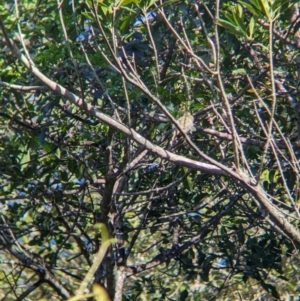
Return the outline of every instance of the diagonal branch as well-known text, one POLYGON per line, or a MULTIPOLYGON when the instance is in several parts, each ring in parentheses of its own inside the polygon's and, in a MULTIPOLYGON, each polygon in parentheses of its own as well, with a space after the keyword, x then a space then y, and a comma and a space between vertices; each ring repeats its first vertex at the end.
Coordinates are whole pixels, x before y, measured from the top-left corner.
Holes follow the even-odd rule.
MULTIPOLYGON (((296 246, 300 248, 300 233, 294 226, 287 221, 286 217, 272 206, 268 196, 261 186, 258 186, 246 173, 239 169, 229 168, 200 151, 186 134, 182 130, 178 123, 167 110, 163 107, 164 111, 167 115, 174 123, 178 129, 201 158, 210 163, 204 163, 181 156, 177 155, 162 148, 154 144, 129 127, 107 115, 102 113, 93 106, 58 84, 51 80, 42 73, 36 67, 31 64, 18 48, 13 41, 10 40, 7 33, 2 19, 0 17, 0 27, 3 33, 6 43, 14 55, 23 62, 26 67, 40 80, 54 92, 70 101, 75 105, 94 117, 121 132, 160 157, 177 165, 183 166, 208 173, 213 174, 228 176, 235 180, 240 182, 255 199, 258 206, 268 214, 266 218, 271 225, 280 228, 288 238, 292 240, 296 246)), ((133 79, 122 73, 122 74, 129 82, 133 82, 133 79)), ((143 92, 147 95, 151 94, 149 90, 144 87, 143 92)), ((151 95, 152 100, 155 97, 151 95)), ((159 104, 161 102, 157 100, 159 104)))

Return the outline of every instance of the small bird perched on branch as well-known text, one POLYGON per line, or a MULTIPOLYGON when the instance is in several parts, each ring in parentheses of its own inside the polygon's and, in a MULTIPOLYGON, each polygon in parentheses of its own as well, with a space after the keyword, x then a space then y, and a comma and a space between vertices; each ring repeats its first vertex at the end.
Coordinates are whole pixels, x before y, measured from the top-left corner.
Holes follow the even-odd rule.
MULTIPOLYGON (((177 121, 184 132, 185 133, 189 133, 192 129, 194 125, 194 118, 189 112, 185 112, 182 117, 180 117, 177 121)), ((172 137, 170 141, 168 149, 171 149, 174 145, 175 139, 180 133, 180 131, 174 126, 172 137)))

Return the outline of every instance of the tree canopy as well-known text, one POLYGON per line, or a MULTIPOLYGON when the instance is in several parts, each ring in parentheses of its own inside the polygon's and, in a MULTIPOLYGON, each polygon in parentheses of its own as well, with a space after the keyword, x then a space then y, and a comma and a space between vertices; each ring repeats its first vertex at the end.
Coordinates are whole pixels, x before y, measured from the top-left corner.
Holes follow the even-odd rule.
POLYGON ((299 90, 300 68, 300 20, 297 1, 272 0, 220 1, 87 0, 81 1, 26 1, 0 3, 0 207, 0 248, 1 269, 0 300, 66 300, 77 294, 101 291, 99 300, 265 300, 283 299, 292 294, 299 296, 299 264, 300 234, 299 230, 300 182, 300 105, 299 90), (95 286, 91 289, 93 282, 106 288, 95 286), (90 272, 93 278, 85 282, 90 272))

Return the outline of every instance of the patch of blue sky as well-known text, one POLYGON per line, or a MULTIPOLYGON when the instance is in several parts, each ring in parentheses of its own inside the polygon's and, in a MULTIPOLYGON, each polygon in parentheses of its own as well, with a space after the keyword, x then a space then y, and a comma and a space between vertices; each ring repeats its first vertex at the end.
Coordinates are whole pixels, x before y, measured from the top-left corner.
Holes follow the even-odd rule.
POLYGON ((84 179, 76 179, 78 178, 74 179, 73 183, 74 181, 74 184, 83 185, 84 184, 86 180, 84 179))
POLYGON ((157 13, 155 12, 149 12, 145 15, 147 16, 141 16, 136 18, 136 20, 134 24, 134 26, 138 26, 145 22, 146 20, 151 21, 156 17, 157 13))

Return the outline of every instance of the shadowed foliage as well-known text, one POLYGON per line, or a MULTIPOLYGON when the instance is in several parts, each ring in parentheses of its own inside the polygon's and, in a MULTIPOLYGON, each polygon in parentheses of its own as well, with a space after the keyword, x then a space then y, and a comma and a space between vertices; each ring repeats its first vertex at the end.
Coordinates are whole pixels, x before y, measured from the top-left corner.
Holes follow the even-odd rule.
POLYGON ((283 300, 292 294, 299 297, 299 185, 300 110, 299 87, 299 16, 297 2, 257 0, 241 1, 160 1, 146 0, 64 1, 42 0, 0 3, 0 247, 0 300, 66 300, 75 295, 101 247, 103 258, 87 288, 95 282, 93 293, 105 289, 112 300, 283 300), (109 230, 100 233, 95 226, 100 222, 109 230))

